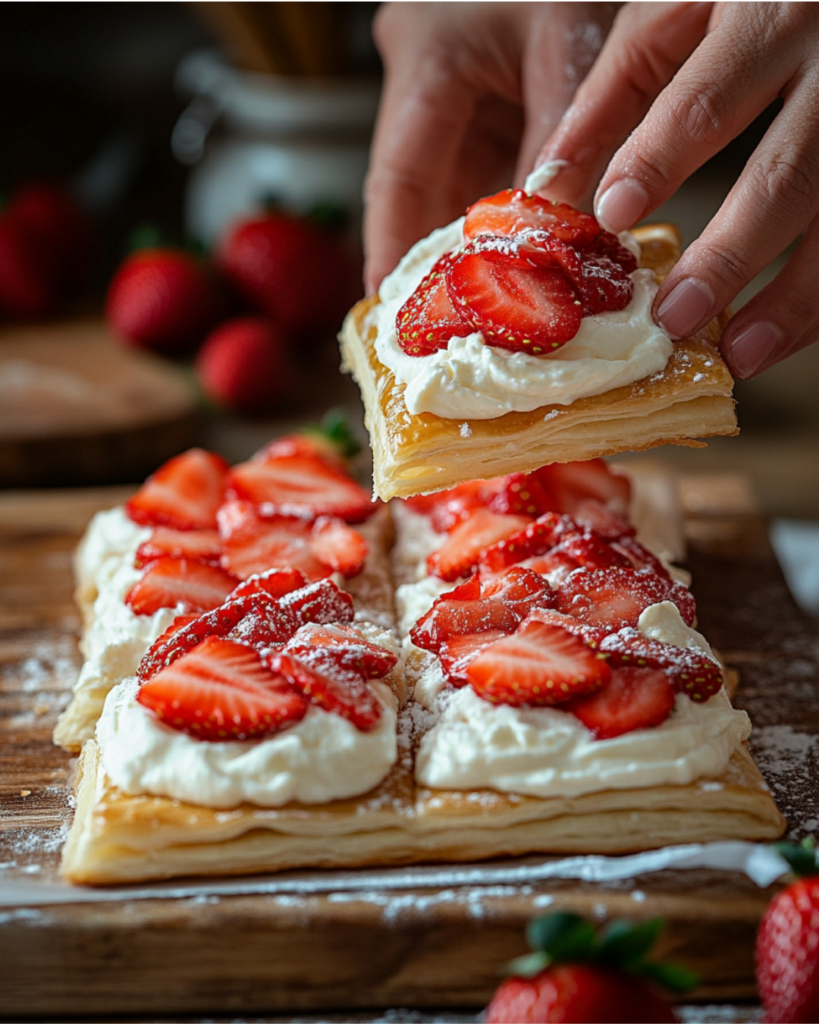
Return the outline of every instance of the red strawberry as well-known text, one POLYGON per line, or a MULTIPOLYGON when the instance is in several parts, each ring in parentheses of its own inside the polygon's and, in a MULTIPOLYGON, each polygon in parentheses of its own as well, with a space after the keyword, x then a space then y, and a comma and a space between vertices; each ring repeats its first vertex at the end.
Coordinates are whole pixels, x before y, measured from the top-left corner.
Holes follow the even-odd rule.
POLYGON ((282 675, 313 703, 350 721, 359 731, 368 731, 376 725, 381 716, 381 705, 372 690, 358 671, 345 667, 340 655, 335 665, 329 657, 320 667, 306 664, 295 657, 285 653, 271 655, 269 663, 272 670, 282 675))
POLYGON ((638 729, 653 728, 663 723, 670 715, 675 703, 675 691, 666 674, 658 669, 621 667, 612 670, 610 680, 600 692, 574 701, 564 709, 570 711, 593 733, 596 739, 609 739, 638 729))
POLYGON ((310 536, 309 545, 312 552, 323 564, 327 565, 335 572, 339 572, 347 578, 355 576, 363 569, 368 553, 368 545, 363 536, 340 519, 328 516, 321 516, 313 525, 310 536))
POLYGON ((217 530, 177 530, 169 527, 161 526, 154 529, 150 538, 137 548, 134 565, 140 568, 161 557, 185 558, 219 564, 222 549, 220 537, 217 530))
POLYGON ((619 514, 627 513, 631 496, 631 486, 627 477, 613 472, 602 459, 594 459, 582 462, 558 463, 545 466, 536 471, 537 478, 556 496, 561 512, 573 515, 580 502, 592 499, 597 500, 619 514))
POLYGON ((598 570, 578 569, 565 580, 557 593, 557 606, 559 611, 574 616, 591 625, 609 627, 613 632, 627 626, 636 628, 640 614, 651 605, 665 601, 674 601, 687 624, 693 624, 696 612, 694 600, 690 593, 682 584, 665 579, 651 572, 638 572, 624 567, 598 570))
POLYGON ((562 628, 535 621, 530 621, 515 634, 506 637, 484 650, 468 666, 467 675, 475 692, 485 700, 517 706, 539 706, 563 704, 577 696, 595 692, 608 682, 610 672, 604 661, 577 637, 562 628))
POLYGON ((578 531, 565 534, 561 540, 560 547, 570 557, 574 560, 577 566, 600 569, 615 567, 629 568, 634 567, 632 561, 618 551, 614 545, 609 545, 599 538, 591 531, 583 533, 578 531))
POLYGON ((720 666, 705 654, 693 648, 684 648, 647 637, 635 629, 625 628, 604 638, 599 645, 600 652, 608 653, 611 665, 655 668, 663 671, 677 691, 683 693, 695 702, 705 702, 723 686, 723 678, 720 666))
POLYGON ((397 664, 397 656, 390 651, 364 639, 354 627, 343 625, 330 626, 310 623, 300 628, 286 646, 284 653, 293 656, 308 666, 320 668, 330 662, 358 672, 365 678, 382 678, 397 664))
POLYGON ((497 490, 497 481, 488 481, 474 480, 465 482, 431 497, 437 498, 431 509, 430 519, 432 527, 438 532, 448 532, 471 515, 477 509, 487 507, 497 490))
POLYGON ((446 285, 446 270, 453 260, 452 254, 446 254, 433 267, 399 311, 396 320, 397 343, 410 356, 426 356, 446 346, 451 337, 464 337, 472 333, 472 327, 463 320, 450 299, 446 285))
POLYGON ((565 534, 577 531, 577 524, 567 516, 561 516, 553 512, 547 512, 534 521, 526 523, 522 529, 485 548, 480 557, 481 570, 492 573, 501 572, 510 566, 530 558, 549 552, 558 545, 565 534))
POLYGON ((210 636, 194 649, 160 671, 140 688, 137 700, 156 715, 164 724, 202 740, 223 741, 256 739, 276 732, 299 721, 305 715, 307 706, 303 697, 288 681, 262 664, 258 655, 251 647, 210 636))
POLYGON ((197 356, 195 366, 197 377, 205 393, 216 402, 229 408, 244 413, 272 412, 291 397, 294 386, 294 372, 291 364, 290 339, 280 326, 262 316, 247 316, 223 322, 207 336, 197 356))
POLYGON ((41 319, 52 314, 59 304, 61 290, 50 258, 42 253, 36 243, 22 227, 6 216, 0 219, 0 314, 17 319, 41 319))
POLYGON ((598 257, 610 259, 618 264, 629 274, 638 268, 637 258, 631 251, 622 245, 616 235, 606 231, 601 230, 594 240, 584 250, 598 257))
POLYGON ((480 581, 477 575, 435 600, 431 609, 419 619, 410 632, 410 638, 415 645, 426 650, 437 652, 443 642, 450 640, 453 636, 493 631, 511 633, 520 621, 515 611, 498 599, 482 598, 480 581))
POLYGON ((314 516, 325 515, 336 516, 350 523, 363 522, 379 508, 371 499, 370 494, 348 475, 329 465, 322 457, 298 455, 255 458, 234 468, 229 479, 229 486, 237 496, 248 500, 257 506, 262 516, 287 515, 314 516))
POLYGON ((307 520, 289 516, 277 516, 261 519, 250 502, 233 500, 225 503, 219 511, 219 524, 223 545, 222 564, 234 575, 245 580, 273 568, 296 569, 308 580, 317 580, 329 576, 333 571, 330 566, 320 561, 313 552, 310 543, 313 525, 307 520))
POLYGON ((677 1020, 670 1005, 644 981, 630 974, 617 972, 606 967, 585 963, 566 963, 550 967, 531 977, 510 977, 499 987, 484 1015, 485 1024, 533 1024, 555 1021, 613 1024, 658 1024, 677 1020))
POLYGON ((635 528, 623 518, 617 515, 599 501, 595 499, 586 499, 578 502, 572 514, 573 518, 583 527, 593 531, 600 538, 609 541, 635 536, 635 528))
POLYGON ((589 646, 595 649, 599 649, 604 639, 610 635, 607 629, 588 625, 580 620, 547 607, 538 607, 531 610, 522 625, 525 625, 532 621, 542 622, 548 625, 558 626, 579 637, 589 646))
POLYGON ((331 234, 302 219, 282 213, 272 213, 235 224, 220 246, 219 261, 223 272, 239 294, 255 308, 263 312, 292 332, 310 333, 336 330, 354 296, 351 292, 351 268, 346 254, 331 234))
POLYGON ((558 546, 543 554, 526 559, 518 563, 521 568, 525 568, 547 577, 552 587, 558 587, 568 576, 572 572, 578 568, 577 563, 564 551, 558 546))
POLYGON ((125 602, 136 615, 150 615, 162 608, 172 608, 179 606, 186 612, 200 612, 210 610, 222 604, 236 584, 236 578, 217 566, 182 558, 162 557, 153 562, 125 596, 125 602))
POLYGON ((333 581, 326 579, 313 583, 287 594, 280 599, 281 606, 293 612, 301 624, 311 623, 328 624, 352 622, 354 618, 354 609, 352 597, 347 593, 339 589, 333 581))
POLYGON ((660 560, 650 551, 641 544, 632 536, 624 536, 610 543, 613 549, 619 554, 636 570, 648 570, 666 579, 671 579, 669 572, 660 560))
POLYGON ((806 840, 798 847, 783 843, 777 845, 777 851, 786 858, 799 877, 771 899, 760 924, 756 940, 756 981, 765 1012, 764 1021, 806 1024, 819 1020, 819 879, 817 875, 816 853, 811 840, 806 840))
POLYGON ((254 648, 262 655, 282 646, 292 637, 299 627, 298 617, 289 609, 282 607, 279 602, 258 597, 254 598, 246 598, 234 603, 246 606, 245 613, 226 635, 227 639, 242 643, 254 648))
POLYGON ((532 229, 541 229, 549 232, 555 237, 579 246, 589 244, 601 232, 598 223, 591 215, 583 213, 565 204, 554 203, 537 195, 530 195, 520 189, 507 189, 478 201, 467 209, 464 227, 464 236, 470 239, 482 235, 514 235, 532 229))
POLYGON ((610 255, 595 252, 587 248, 581 250, 556 238, 551 233, 539 231, 526 234, 526 243, 534 249, 528 258, 537 265, 558 267, 570 283, 582 303, 582 314, 587 316, 624 309, 630 303, 633 293, 633 282, 624 266, 610 255))
POLYGON ((88 271, 93 247, 92 226, 87 215, 66 189, 48 182, 31 182, 17 190, 5 212, 8 219, 20 228, 52 268, 55 282, 61 295, 81 281, 88 271))
POLYGON ((530 521, 527 517, 497 514, 480 507, 467 519, 456 526, 448 536, 444 544, 427 558, 427 568, 429 573, 447 581, 453 581, 469 572, 477 564, 482 552, 498 542, 522 530, 530 521))
POLYGON ((495 630, 469 634, 453 634, 446 641, 442 642, 438 651, 438 656, 448 681, 459 688, 469 684, 467 669, 476 656, 486 648, 508 635, 505 631, 495 630))
POLYGON ((556 508, 556 501, 534 474, 514 473, 505 478, 502 488, 493 496, 488 506, 491 511, 504 514, 523 514, 536 517, 556 508))
POLYGON ((306 581, 302 573, 295 569, 285 568, 274 568, 250 577, 238 585, 229 596, 229 600, 236 600, 242 597, 260 594, 274 598, 280 597, 304 586, 306 581))
POLYGON ((298 456, 319 458, 336 470, 346 472, 346 461, 337 444, 325 433, 316 430, 294 434, 282 435, 269 442, 253 455, 252 460, 264 462, 280 457, 298 456))
POLYGON ((223 457, 199 448, 194 448, 171 459, 151 475, 125 507, 130 518, 141 525, 166 526, 181 530, 215 529, 217 525, 216 514, 224 498, 226 478, 229 468, 223 457))
POLYGON ((500 575, 481 580, 481 599, 491 598, 499 600, 514 613, 518 621, 522 621, 534 608, 554 608, 556 601, 555 594, 549 584, 541 575, 521 566, 515 566, 500 575))
POLYGON ((581 307, 570 284, 560 270, 549 268, 522 268, 511 261, 505 262, 491 259, 466 247, 447 271, 447 287, 454 306, 475 331, 481 331, 488 345, 535 355, 549 354, 574 337, 578 330, 582 319, 581 307))
POLYGON ((171 355, 186 351, 199 343, 218 318, 222 305, 216 284, 200 260, 184 251, 167 248, 139 250, 125 259, 111 281, 106 300, 106 318, 114 333, 127 344, 171 355))

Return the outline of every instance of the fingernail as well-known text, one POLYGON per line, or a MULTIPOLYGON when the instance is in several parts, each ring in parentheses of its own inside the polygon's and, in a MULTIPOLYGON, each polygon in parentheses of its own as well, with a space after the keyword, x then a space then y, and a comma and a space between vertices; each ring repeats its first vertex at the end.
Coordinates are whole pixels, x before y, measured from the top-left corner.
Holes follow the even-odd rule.
POLYGON ((664 328, 672 338, 681 339, 689 336, 709 315, 714 307, 715 299, 714 293, 706 283, 696 278, 687 278, 678 283, 661 303, 657 312, 657 318, 660 326, 664 328))
POLYGON ((751 324, 733 338, 728 347, 728 360, 737 375, 743 379, 752 377, 784 339, 784 334, 779 327, 769 322, 760 321, 751 324))
POLYGON ((640 182, 632 178, 622 178, 609 187, 595 202, 595 214, 604 229, 616 233, 628 229, 641 218, 648 205, 649 199, 648 192, 640 182))

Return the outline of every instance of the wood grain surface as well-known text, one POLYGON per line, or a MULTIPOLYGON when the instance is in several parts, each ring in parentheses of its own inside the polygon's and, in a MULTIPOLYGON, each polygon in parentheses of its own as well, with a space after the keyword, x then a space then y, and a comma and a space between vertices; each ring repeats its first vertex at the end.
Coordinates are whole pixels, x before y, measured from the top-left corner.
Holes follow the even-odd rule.
MULTIPOLYGON (((547 909, 568 908, 600 919, 663 916, 669 921, 659 950, 700 972, 699 999, 747 998, 753 996, 753 940, 756 923, 770 895, 736 872, 666 871, 604 885, 569 880, 497 882, 490 871, 459 884, 402 886, 398 868, 389 887, 344 890, 217 893, 205 883, 180 895, 159 886, 98 895, 61 887, 55 876, 59 849, 69 823, 71 759, 50 744, 51 731, 81 662, 75 646, 80 624, 72 600, 71 556, 88 512, 121 501, 123 491, 0 494, 0 893, 32 893, 0 904, 0 962, 3 976, 1 1017, 268 1013, 328 1008, 484 1006, 497 983, 499 967, 524 950, 524 923, 547 909)), ((797 838, 819 827, 819 696, 819 643, 814 629, 796 610, 740 480, 683 480, 694 587, 702 630, 743 677, 736 701, 755 721, 754 753, 797 838)), ((517 863, 535 866, 546 858, 536 857, 517 863)))

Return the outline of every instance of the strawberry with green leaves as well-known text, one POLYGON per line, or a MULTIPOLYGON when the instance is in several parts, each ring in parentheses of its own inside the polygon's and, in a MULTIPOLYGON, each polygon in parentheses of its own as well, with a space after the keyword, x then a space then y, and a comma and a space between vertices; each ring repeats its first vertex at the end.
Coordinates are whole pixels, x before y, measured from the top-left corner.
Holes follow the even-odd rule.
POLYGON ((485 1024, 548 1024, 552 1022, 579 1022, 607 1024, 657 1024, 678 1020, 661 989, 676 993, 685 991, 696 984, 696 976, 682 967, 645 959, 664 924, 659 918, 639 923, 613 922, 598 934, 595 926, 571 913, 555 913, 531 922, 526 935, 533 952, 509 964, 511 975, 501 984, 485 1012, 485 1024))

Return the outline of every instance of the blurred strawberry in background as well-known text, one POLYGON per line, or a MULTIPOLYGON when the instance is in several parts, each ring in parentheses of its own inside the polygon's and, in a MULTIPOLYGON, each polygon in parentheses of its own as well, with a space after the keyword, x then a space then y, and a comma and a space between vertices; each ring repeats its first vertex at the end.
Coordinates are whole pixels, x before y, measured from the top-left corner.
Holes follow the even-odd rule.
POLYGON ((106 316, 109 324, 120 339, 128 344, 168 355, 178 355, 190 351, 197 346, 222 315, 224 308, 219 284, 205 261, 181 249, 166 247, 140 249, 126 258, 115 273, 109 288, 106 303, 106 316))

